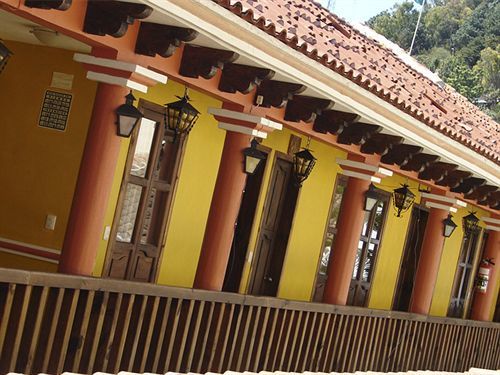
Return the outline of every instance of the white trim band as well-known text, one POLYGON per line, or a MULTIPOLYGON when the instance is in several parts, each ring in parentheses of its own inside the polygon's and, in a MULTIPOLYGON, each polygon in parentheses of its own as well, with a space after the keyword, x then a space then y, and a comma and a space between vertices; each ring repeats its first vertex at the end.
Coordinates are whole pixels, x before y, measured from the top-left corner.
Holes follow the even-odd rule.
POLYGON ((102 73, 92 71, 88 71, 86 76, 89 80, 116 85, 147 93, 148 88, 147 86, 123 77, 118 77, 102 73))
POLYGON ((437 203, 431 201, 427 201, 426 203, 425 201, 425 206, 429 208, 433 208, 440 209, 450 212, 455 213, 457 212, 457 209, 454 207, 437 203))
POLYGON ((57 264, 60 262, 57 260, 53 259, 24 252, 10 249, 7 249, 3 247, 0 247, 0 252, 8 253, 19 256, 25 257, 42 261, 55 264, 57 264))
POLYGON ((342 172, 343 175, 368 181, 374 182, 375 183, 379 183, 381 182, 381 178, 371 175, 364 174, 362 173, 349 170, 346 170, 342 172))
POLYGON ((422 198, 430 199, 432 200, 444 202, 463 207, 467 207, 467 203, 458 199, 445 196, 437 194, 433 194, 424 192, 421 193, 422 198))
POLYGON ((485 229, 493 231, 500 232, 500 228, 499 226, 487 225, 486 224, 485 229))
POLYGON ((156 72, 137 64, 116 60, 96 57, 91 55, 83 54, 79 53, 75 53, 73 59, 77 62, 98 66, 109 68, 136 73, 142 76, 153 80, 157 82, 165 84, 169 78, 167 76, 156 72))
POLYGON ((208 109, 208 113, 213 115, 235 120, 242 121, 264 126, 273 129, 278 130, 282 130, 283 126, 282 124, 268 119, 263 117, 248 114, 236 111, 233 111, 225 109, 210 107, 208 109))
POLYGON ((486 223, 495 224, 496 224, 500 225, 500 219, 497 219, 489 217, 481 217, 480 220, 486 223))
POLYGON ((218 127, 221 129, 238 133, 245 134, 256 137, 264 139, 268 137, 266 132, 258 131, 258 130, 243 126, 237 125, 221 122, 219 122, 218 127))
POLYGON ((346 159, 340 158, 336 158, 336 163, 344 169, 343 167, 349 167, 358 169, 370 172, 378 173, 385 176, 389 177, 393 175, 393 172, 385 168, 380 167, 364 163, 346 159))

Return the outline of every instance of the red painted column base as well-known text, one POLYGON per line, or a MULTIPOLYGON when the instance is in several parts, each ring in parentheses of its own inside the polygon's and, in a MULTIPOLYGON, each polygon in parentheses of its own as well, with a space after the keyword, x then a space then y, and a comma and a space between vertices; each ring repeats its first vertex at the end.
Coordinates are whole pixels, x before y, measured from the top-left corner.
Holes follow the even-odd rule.
POLYGON ((342 201, 340 214, 337 227, 337 233, 334 244, 328 270, 328 276, 325 287, 323 298, 323 303, 342 305, 346 304, 359 242, 365 214, 364 208, 365 192, 369 189, 370 181, 349 177, 347 185, 342 201))
POLYGON ((128 93, 128 89, 118 86, 100 83, 96 93, 93 111, 77 182, 58 269, 62 273, 81 275, 92 275, 99 243, 103 230, 104 221, 109 195, 111 191, 122 138, 117 137, 115 108, 124 103, 124 97, 128 93))

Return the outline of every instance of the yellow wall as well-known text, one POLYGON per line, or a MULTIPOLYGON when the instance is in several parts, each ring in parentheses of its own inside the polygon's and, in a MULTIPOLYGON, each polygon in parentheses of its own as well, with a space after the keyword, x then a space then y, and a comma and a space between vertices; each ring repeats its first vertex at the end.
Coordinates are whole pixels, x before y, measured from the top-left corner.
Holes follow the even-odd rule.
MULTIPOLYGON (((180 174, 176 196, 174 197, 171 220, 166 235, 166 242, 158 274, 158 283, 172 286, 191 287, 193 283, 214 187, 223 146, 225 131, 218 129, 216 120, 207 113, 208 107, 221 107, 221 102, 198 92, 191 90, 189 94, 193 104, 201 113, 200 117, 188 138, 182 163, 180 167, 180 174)), ((161 105, 178 100, 175 96, 183 94, 184 89, 182 85, 170 81, 165 85, 159 84, 149 89, 147 94, 135 92, 135 96, 161 105)), ((107 209, 105 225, 112 225, 114 214, 129 144, 123 146, 116 172, 112 195, 107 209)), ((102 240, 100 246, 94 274, 101 275, 105 258, 108 241, 102 240)))
MULTIPOLYGON (((73 52, 59 49, 29 45, 21 43, 5 41, 6 46, 14 53, 0 77, 0 158, 1 162, 0 183, 2 194, 0 194, 0 237, 54 249, 61 249, 92 108, 97 84, 85 79, 85 72, 80 64, 73 61, 73 52), (53 71, 75 75, 71 92, 73 97, 67 128, 64 132, 38 127, 38 118, 45 90, 50 88, 53 71), (46 214, 53 214, 58 217, 54 231, 44 229, 46 214)), ((6 266, 53 271, 53 264, 23 258, 23 262, 16 262, 12 256, 0 253, 0 266, 6 266)), ((57 89, 53 91, 66 91, 57 89)))
MULTIPOLYGON (((411 216, 411 209, 401 215, 403 217, 397 217, 394 208, 392 198, 389 205, 384 229, 374 271, 374 275, 371 287, 368 307, 376 309, 391 309, 392 305, 393 295, 396 285, 408 227, 411 216)), ((418 191, 418 183, 410 180, 408 181, 403 177, 395 174, 391 177, 383 178, 382 183, 375 186, 392 193, 395 188, 399 188, 400 184, 407 183, 416 195, 415 202, 420 202, 420 194, 418 191)))

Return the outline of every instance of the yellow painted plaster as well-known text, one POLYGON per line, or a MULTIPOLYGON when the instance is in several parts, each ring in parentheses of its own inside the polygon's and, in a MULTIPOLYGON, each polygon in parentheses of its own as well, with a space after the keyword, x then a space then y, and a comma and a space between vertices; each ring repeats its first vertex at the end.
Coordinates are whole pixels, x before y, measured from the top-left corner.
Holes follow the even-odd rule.
MULTIPOLYGON (((2 131, 0 138, 0 158, 1 162, 0 183, 2 194, 0 194, 0 237, 59 250, 62 246, 82 154, 96 90, 96 83, 85 79, 85 71, 81 65, 73 61, 73 52, 65 50, 5 41, 6 46, 15 53, 0 76, 0 124, 2 131), (46 89, 71 93, 73 97, 67 127, 65 132, 39 127, 38 118, 46 89), (68 91, 50 88, 53 72, 73 74, 73 88, 68 91), (44 226, 47 213, 57 215, 55 230, 46 230, 44 226)), ((50 271, 54 269, 54 265, 26 258, 21 262, 10 263, 20 268, 50 271)), ((2 253, 1 258, 15 259, 2 253)))

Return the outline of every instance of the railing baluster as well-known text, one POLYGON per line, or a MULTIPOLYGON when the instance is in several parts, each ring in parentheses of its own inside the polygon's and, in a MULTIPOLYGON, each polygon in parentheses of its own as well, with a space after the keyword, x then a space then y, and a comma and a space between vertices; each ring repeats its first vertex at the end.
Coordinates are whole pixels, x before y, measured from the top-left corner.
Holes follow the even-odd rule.
MULTIPOLYGON (((315 365, 313 371, 318 372, 320 368, 322 362, 326 362, 326 354, 324 360, 322 361, 323 355, 323 353, 326 353, 325 347, 328 336, 328 333, 331 329, 331 324, 334 326, 337 315, 335 314, 327 313, 323 315, 326 316, 326 320, 322 329, 321 330, 322 335, 320 337, 318 334, 319 340, 317 345, 319 345, 319 349, 315 350, 315 360, 313 356, 313 362, 315 365), (331 321, 333 316, 333 322, 331 321)), ((334 335, 330 335, 330 339, 331 337, 334 335)))
MULTIPOLYGON (((283 344, 283 349, 281 353, 279 352, 280 348, 278 346, 276 356, 278 357, 279 355, 280 360, 278 370, 282 370, 284 362, 286 355, 288 343, 296 312, 295 310, 291 310, 291 315, 288 319, 288 325, 287 330, 283 344)), ((275 370, 274 363, 273 365, 273 370, 275 370)), ((285 320, 283 324, 284 324, 286 320, 285 320)))
POLYGON ((152 372, 166 372, 166 369, 159 369, 159 363, 160 357, 163 351, 162 352, 165 337, 166 329, 169 319, 172 300, 170 297, 166 299, 164 312, 162 318, 157 344, 155 349, 155 353, 152 368, 152 372))
POLYGON ((156 296, 153 301, 153 304, 151 312, 147 331, 145 339, 144 350, 142 354, 142 359, 140 365, 139 372, 144 373, 149 352, 151 345, 151 341, 154 327, 156 323, 158 310, 160 299, 160 297, 156 296))
MULTIPOLYGON (((234 311, 236 306, 232 303, 230 308, 229 315, 229 320, 225 328, 224 343, 223 341, 221 356, 220 354, 217 372, 220 373, 222 372, 227 346, 231 330, 231 327, 234 316, 234 311)), ((228 367, 229 369, 229 365, 228 363, 228 367)), ((241 316, 241 314, 238 315, 241 316)))
POLYGON ((22 302, 21 310, 20 310, 16 324, 17 328, 15 334, 12 346, 12 352, 9 366, 8 367, 10 371, 15 371, 16 362, 18 357, 22 335, 25 325, 26 317, 32 290, 32 285, 26 285, 25 290, 22 302))
POLYGON ((228 362, 227 367, 228 370, 232 369, 232 364, 236 348, 236 344, 238 340, 239 336, 239 332, 242 319, 243 316, 245 311, 245 306, 243 305, 238 306, 240 307, 236 322, 236 325, 233 337, 232 338, 231 350, 230 350, 228 362))
POLYGON ((94 335, 91 346, 91 350, 89 359, 88 364, 88 372, 92 372, 94 368, 97 352, 99 340, 101 336, 105 315, 109 307, 109 298, 110 292, 104 292, 103 299, 99 310, 97 322, 94 335))
POLYGON ((299 372, 299 365, 301 360, 304 341, 306 337, 306 335, 308 331, 308 324, 312 313, 310 312, 306 312, 306 314, 302 328, 301 330, 299 326, 300 333, 301 332, 299 345, 296 356, 295 363, 293 367, 294 371, 299 372))
POLYGON ((375 367, 374 364, 375 358, 380 358, 380 343, 382 342, 381 337, 383 333, 385 319, 381 318, 373 318, 373 333, 374 341, 372 345, 372 349, 370 355, 366 357, 365 371, 375 371, 375 367))
POLYGON ((304 361, 306 368, 306 369, 310 369, 311 371, 315 371, 312 369, 317 367, 317 361, 318 345, 321 338, 323 337, 325 329, 324 325, 326 313, 320 313, 320 319, 318 324, 318 328, 316 331, 313 326, 313 331, 315 334, 315 339, 312 346, 310 357, 310 362, 308 367, 306 361, 304 361))
POLYGON ((350 341, 354 327, 358 323, 357 321, 358 317, 356 316, 349 316, 349 332, 347 336, 347 339, 344 340, 345 336, 343 336, 342 340, 344 343, 343 348, 344 348, 343 352, 341 365, 339 369, 339 371, 346 372, 347 366, 347 359, 350 353, 350 346, 349 348, 350 341))
POLYGON ((403 358, 403 371, 408 371, 415 362, 414 353, 415 355, 415 342, 419 332, 418 328, 421 323, 417 321, 413 321, 415 322, 410 322, 410 341, 407 341, 408 345, 405 349, 405 353, 403 358), (405 357, 407 361, 404 361, 405 357))
POLYGON ((167 345, 165 349, 167 352, 162 372, 168 372, 171 368, 170 364, 173 352, 174 351, 175 339, 177 331, 183 303, 184 299, 178 299, 174 317, 173 325, 167 345))
POLYGON ((215 308, 215 304, 214 302, 210 302, 210 307, 208 317, 206 322, 206 326, 203 339, 202 341, 202 345, 198 359, 198 363, 196 367, 196 372, 201 374, 204 357, 205 359, 207 343, 211 327, 215 308))
MULTIPOLYGON (((271 326, 271 331, 269 336, 262 370, 273 370, 268 368, 268 365, 272 346, 276 340, 276 346, 275 355, 277 351, 279 344, 279 340, 281 339, 281 335, 283 326, 283 322, 282 321, 280 332, 277 338, 275 338, 276 328, 278 317, 281 310, 274 309, 272 325, 271 326)), ((268 310, 272 310, 269 307, 268 310)), ((286 309, 284 313, 286 313, 286 309)), ((275 357, 276 359, 276 354, 275 357)))
POLYGON ((64 333, 62 337, 61 352, 58 359, 56 373, 58 374, 62 372, 64 364, 68 350, 68 343, 73 324, 74 319, 79 297, 80 297, 80 289, 70 291, 73 295, 72 297, 68 315, 68 317, 65 321, 64 333))
POLYGON ((130 323, 130 318, 132 313, 133 307, 135 300, 135 295, 130 294, 128 299, 127 306, 124 318, 124 324, 121 333, 119 341, 118 339, 117 352, 115 362, 113 366, 112 372, 116 373, 119 369, 122 360, 123 354, 125 347, 125 342, 128 334, 128 330, 130 323))
POLYGON ((17 284, 8 284, 8 290, 3 313, 1 318, 0 327, 0 358, 3 358, 3 350, 7 332, 7 330, 10 325, 11 312, 13 304, 14 297, 16 293, 17 284))
POLYGON ((255 344, 255 340, 259 326, 261 314, 262 312, 262 307, 258 305, 256 314, 255 321, 252 325, 251 330, 252 333, 247 354, 246 353, 247 360, 243 370, 248 370, 251 366, 250 365, 253 354, 254 344, 255 344))
POLYGON ((27 374, 31 373, 35 355, 37 348, 38 343, 40 339, 40 334, 41 324, 45 311, 47 307, 47 299, 49 291, 49 287, 43 287, 39 302, 38 303, 37 313, 33 330, 32 337, 30 345, 28 352, 28 357, 24 372, 27 374))
MULTIPOLYGON (((255 360, 253 366, 250 366, 248 362, 246 368, 250 369, 251 367, 253 372, 257 372, 260 359, 264 342, 264 338, 265 338, 268 325, 269 317, 271 311, 271 307, 264 307, 265 311, 263 320, 262 327, 257 345, 257 351, 255 356, 255 360)), ((268 338, 268 347, 271 347, 274 332, 273 330, 268 338)))
POLYGON ((396 328, 398 324, 398 319, 389 319, 390 326, 390 330, 387 331, 387 338, 386 343, 384 347, 384 351, 383 360, 381 367, 381 371, 387 372, 389 369, 391 364, 391 360, 394 355, 393 350, 394 342, 397 341, 395 338, 396 332, 396 328))
MULTIPOLYGON (((104 371, 106 371, 108 364, 112 348, 112 345, 114 341, 113 339, 116 333, 116 327, 118 322, 119 314, 121 309, 123 298, 123 294, 119 293, 116 298, 113 314, 110 327, 105 337, 104 345, 103 345, 105 352, 103 356, 102 369, 104 371)), ((94 365, 91 370, 95 372, 96 368, 94 365)))
MULTIPOLYGON (((358 358, 357 363, 357 367, 360 372, 366 370, 368 359, 370 358, 371 354, 374 349, 373 343, 374 339, 375 318, 371 317, 366 317, 366 322, 367 326, 365 331, 367 337, 360 340, 360 348, 363 347, 363 351, 361 357, 358 358)), ((364 336, 363 330, 361 335, 364 336)))
POLYGON ((184 328, 182 332, 181 344, 179 350, 177 361, 175 369, 176 372, 180 372, 185 349, 188 335, 192 317, 196 301, 194 300, 190 300, 189 305, 187 317, 185 321, 184 328))
MULTIPOLYGON (((247 313, 246 317, 246 321, 244 325, 243 334, 240 347, 239 346, 239 351, 237 359, 236 368, 235 366, 236 371, 242 371, 241 366, 246 347, 248 334, 250 325, 252 321, 253 315, 254 306, 250 306, 247 313)), ((236 344, 236 339, 235 342, 236 344)))
POLYGON ((367 317, 365 316, 360 316, 358 319, 358 323, 356 328, 356 332, 354 337, 353 342, 351 353, 351 359, 349 368, 351 372, 355 371, 360 370, 359 362, 359 354, 361 346, 363 345, 365 333, 366 333, 365 328, 367 317))
POLYGON ((65 289, 61 288, 57 288, 57 295, 52 316, 49 327, 48 339, 44 349, 44 354, 43 358, 41 372, 48 372, 48 367, 51 355, 53 351, 54 340, 55 338, 57 326, 62 307, 63 297, 64 297, 65 289))
MULTIPOLYGON (((289 359, 286 368, 286 372, 288 372, 292 371, 291 369, 291 365, 294 355, 296 345, 301 325, 303 312, 304 311, 300 310, 297 317, 296 322, 294 326, 294 331, 292 345, 290 349, 289 359)), ((286 348, 285 346, 283 353, 285 356, 286 352, 286 348)))
MULTIPOLYGON (((334 369, 334 360, 339 353, 342 346, 343 338, 345 335, 345 330, 348 320, 348 315, 340 315, 338 325, 335 325, 335 320, 332 328, 332 332, 328 346, 327 352, 325 358, 325 363, 327 363, 326 368, 323 372, 332 372, 334 369), (333 347, 330 351, 330 349, 333 339, 335 338, 333 347), (326 360, 329 353, 331 353, 328 362, 326 360), (338 331, 342 328, 342 335, 338 331)), ((336 362, 335 365, 336 368, 336 362)))
POLYGON ((205 301, 200 301, 199 308, 197 312, 195 327, 194 329, 192 341, 190 344, 191 348, 190 347, 186 368, 187 366, 186 371, 189 372, 191 371, 196 346, 197 346, 198 339, 200 327, 204 312, 205 305, 205 301))
MULTIPOLYGON (((215 354, 216 354, 217 348, 219 342, 219 338, 224 317, 227 304, 223 303, 220 306, 214 339, 214 343, 213 343, 207 368, 208 371, 212 371, 212 367, 215 354)), ((231 310, 235 307, 231 304, 230 310, 231 310)))
POLYGON ((84 311, 79 333, 78 340, 78 346, 73 363, 73 372, 78 373, 79 371, 81 359, 87 336, 87 330, 90 318, 92 307, 94 301, 95 291, 88 291, 88 293, 84 311))

